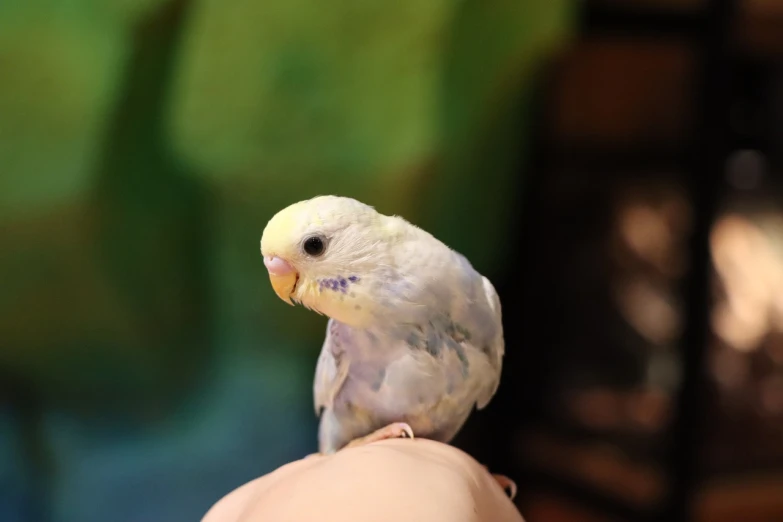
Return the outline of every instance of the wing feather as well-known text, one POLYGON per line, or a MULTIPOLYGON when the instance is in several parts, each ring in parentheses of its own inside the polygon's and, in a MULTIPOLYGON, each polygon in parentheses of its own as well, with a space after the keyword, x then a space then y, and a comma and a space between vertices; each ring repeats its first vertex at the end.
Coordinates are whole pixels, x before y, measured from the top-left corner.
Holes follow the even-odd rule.
POLYGON ((505 346, 502 325, 502 315, 500 299, 494 287, 488 279, 482 276, 483 289, 491 311, 491 320, 495 323, 496 327, 495 334, 488 344, 481 348, 486 354, 494 371, 489 381, 485 392, 480 395, 477 401, 477 405, 478 409, 483 409, 490 401, 495 394, 499 386, 502 367, 502 361, 505 350, 505 346))
POLYGON ((342 387, 348 375, 350 363, 346 355, 341 349, 337 338, 334 320, 330 319, 327 325, 327 331, 325 340, 317 362, 313 388, 314 398, 314 404, 316 415, 320 415, 323 408, 331 408, 334 398, 342 387))

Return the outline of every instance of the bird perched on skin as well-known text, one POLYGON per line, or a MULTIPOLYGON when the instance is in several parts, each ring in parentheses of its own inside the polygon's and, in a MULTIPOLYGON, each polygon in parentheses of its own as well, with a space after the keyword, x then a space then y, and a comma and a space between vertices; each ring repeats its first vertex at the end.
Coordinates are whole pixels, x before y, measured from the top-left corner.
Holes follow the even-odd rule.
POLYGON ((475 407, 484 408, 498 389, 504 351, 500 301, 492 284, 472 267, 466 258, 402 217, 381 215, 374 208, 348 197, 320 196, 285 207, 269 220, 261 239, 261 251, 275 293, 289 304, 298 303, 330 318, 316 370, 314 389, 315 412, 320 415, 319 452, 327 454, 344 448, 390 437, 419 436, 447 443, 453 439, 475 407))

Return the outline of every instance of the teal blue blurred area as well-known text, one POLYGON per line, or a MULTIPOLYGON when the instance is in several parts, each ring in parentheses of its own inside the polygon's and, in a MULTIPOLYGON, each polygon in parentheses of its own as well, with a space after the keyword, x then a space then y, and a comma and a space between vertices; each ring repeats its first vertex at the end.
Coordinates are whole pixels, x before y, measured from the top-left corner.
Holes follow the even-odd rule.
POLYGON ((402 0, 395 2, 335 1, 260 2, 249 0, 6 0, 0 3, 0 401, 0 519, 6 521, 197 520, 216 499, 244 482, 315 450, 316 426, 311 394, 312 374, 326 319, 281 303, 272 293, 258 250, 261 231, 274 212, 292 202, 328 193, 357 197, 384 212, 402 214, 462 251, 486 274, 500 269, 504 249, 503 224, 517 188, 529 92, 539 66, 569 37, 571 6, 566 0, 402 0))

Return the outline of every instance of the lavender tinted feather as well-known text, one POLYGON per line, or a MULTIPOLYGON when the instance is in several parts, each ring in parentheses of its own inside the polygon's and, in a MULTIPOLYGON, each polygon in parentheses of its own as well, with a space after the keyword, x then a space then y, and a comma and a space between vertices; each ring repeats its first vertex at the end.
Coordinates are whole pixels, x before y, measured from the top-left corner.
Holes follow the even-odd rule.
MULTIPOLYGON (((443 299, 448 305, 444 310, 427 308, 423 320, 412 323, 382 323, 368 329, 356 329, 331 319, 322 353, 314 389, 316 404, 331 396, 330 402, 321 404, 326 410, 321 419, 319 442, 321 452, 334 452, 355 438, 365 435, 390 423, 403 421, 409 423, 417 436, 448 442, 455 436, 475 406, 483 407, 494 393, 500 369, 493 354, 487 353, 487 347, 503 353, 499 311, 493 312, 490 295, 485 295, 485 279, 472 269, 463 282, 469 285, 459 293, 477 296, 472 300, 443 299), (347 376, 341 381, 325 377, 337 372, 320 370, 321 364, 330 369, 341 364, 347 365, 347 376)), ((402 294, 405 286, 391 278, 386 281, 385 289, 402 294)))

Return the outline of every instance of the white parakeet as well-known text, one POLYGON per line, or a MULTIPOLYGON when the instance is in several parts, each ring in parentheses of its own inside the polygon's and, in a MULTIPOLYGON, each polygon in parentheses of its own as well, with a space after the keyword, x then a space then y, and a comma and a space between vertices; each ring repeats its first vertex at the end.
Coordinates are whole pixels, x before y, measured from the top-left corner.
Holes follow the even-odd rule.
POLYGON ((381 215, 374 208, 351 198, 332 196, 321 196, 291 205, 274 215, 262 233, 261 250, 275 293, 289 304, 297 303, 329 317, 325 341, 318 360, 314 384, 315 409, 320 416, 319 451, 328 455, 344 447, 400 436, 419 436, 447 443, 456 435, 474 408, 484 408, 498 389, 504 351, 500 301, 492 284, 472 267, 468 260, 426 232, 400 217, 381 215))

